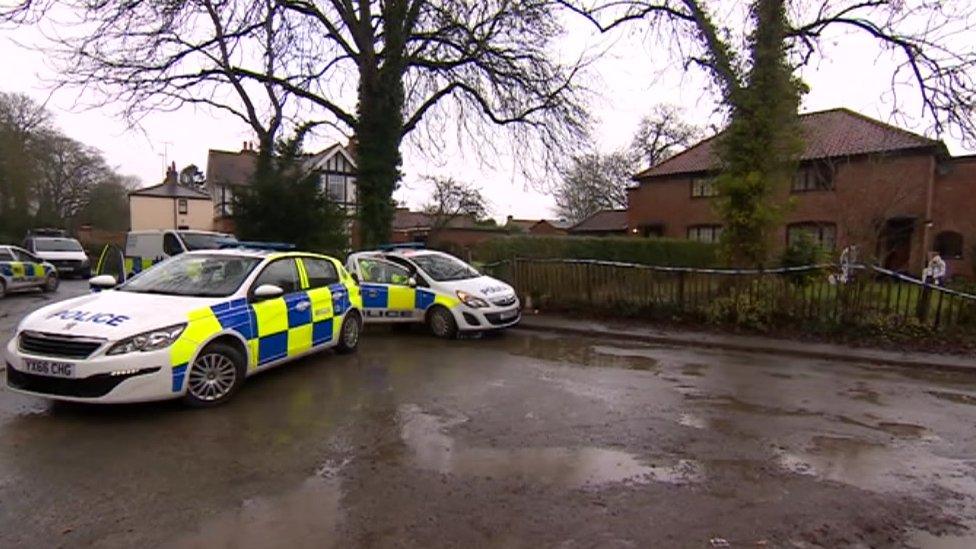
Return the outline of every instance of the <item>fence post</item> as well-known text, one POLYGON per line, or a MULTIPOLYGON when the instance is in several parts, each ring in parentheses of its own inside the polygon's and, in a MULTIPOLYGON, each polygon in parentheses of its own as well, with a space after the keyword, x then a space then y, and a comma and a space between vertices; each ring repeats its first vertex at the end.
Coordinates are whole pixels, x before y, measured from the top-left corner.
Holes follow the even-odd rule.
POLYGON ((685 291, 686 271, 679 271, 678 276, 678 302, 677 304, 680 309, 683 312, 685 300, 685 291))
POLYGON ((931 295, 931 289, 927 284, 922 287, 917 306, 916 315, 919 321, 925 322, 927 317, 931 295))
POLYGON ((593 287, 594 283, 592 271, 593 265, 589 262, 585 263, 586 269, 585 268, 586 275, 586 290, 587 300, 588 304, 593 305, 593 287))

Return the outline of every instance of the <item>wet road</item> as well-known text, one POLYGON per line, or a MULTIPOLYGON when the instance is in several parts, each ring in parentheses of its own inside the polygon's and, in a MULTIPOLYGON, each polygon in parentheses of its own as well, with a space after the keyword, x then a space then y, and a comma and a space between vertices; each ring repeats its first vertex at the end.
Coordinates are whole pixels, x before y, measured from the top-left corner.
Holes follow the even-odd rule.
POLYGON ((54 404, 0 390, 0 546, 320 547, 324 546, 709 547, 720 538, 734 546, 972 547, 976 542, 965 526, 976 523, 976 434, 976 378, 955 374, 918 374, 899 369, 659 347, 512 332, 502 337, 446 342, 422 334, 371 331, 356 356, 315 356, 249 380, 234 402, 214 410, 188 410, 172 403, 110 408, 54 404))

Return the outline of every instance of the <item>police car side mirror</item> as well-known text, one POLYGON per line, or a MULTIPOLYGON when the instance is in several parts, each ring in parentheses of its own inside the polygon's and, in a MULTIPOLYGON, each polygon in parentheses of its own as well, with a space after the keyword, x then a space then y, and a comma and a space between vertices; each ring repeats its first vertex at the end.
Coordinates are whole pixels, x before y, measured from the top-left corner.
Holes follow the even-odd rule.
POLYGON ((265 300, 280 297, 284 294, 284 290, 280 286, 269 284, 263 284, 256 288, 253 293, 253 298, 256 300, 265 300))
POLYGON ((101 290, 114 288, 117 284, 117 280, 111 275, 101 275, 94 277, 89 280, 89 284, 90 288, 101 290))
POLYGON ((412 276, 410 276, 407 282, 408 286, 413 288, 418 286, 418 282, 416 278, 412 276))

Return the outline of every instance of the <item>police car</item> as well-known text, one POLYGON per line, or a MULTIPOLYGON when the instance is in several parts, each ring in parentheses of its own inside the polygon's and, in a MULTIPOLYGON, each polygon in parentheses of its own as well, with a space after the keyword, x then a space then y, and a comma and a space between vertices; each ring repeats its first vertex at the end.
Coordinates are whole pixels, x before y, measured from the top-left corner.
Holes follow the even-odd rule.
POLYGON ((357 350, 362 324, 361 301, 358 285, 337 259, 309 253, 238 249, 189 252, 167 259, 118 286, 109 274, 91 279, 91 285, 99 292, 46 306, 25 317, 7 348, 7 384, 16 391, 62 400, 107 403, 133 402, 183 398, 189 405, 206 406, 219 404, 231 398, 247 376, 328 347, 345 354, 357 350))
POLYGON ((39 288, 46 292, 53 292, 58 288, 59 282, 57 271, 54 265, 39 258, 21 248, 14 246, 0 246, 0 298, 4 297, 8 292, 26 289, 39 288))
POLYGON ((434 335, 451 339, 461 332, 477 332, 502 329, 516 325, 520 320, 520 303, 513 288, 504 282, 484 275, 463 261, 451 255, 433 250, 395 248, 388 250, 367 251, 351 254, 347 260, 347 268, 360 282, 367 323, 425 323, 434 335))

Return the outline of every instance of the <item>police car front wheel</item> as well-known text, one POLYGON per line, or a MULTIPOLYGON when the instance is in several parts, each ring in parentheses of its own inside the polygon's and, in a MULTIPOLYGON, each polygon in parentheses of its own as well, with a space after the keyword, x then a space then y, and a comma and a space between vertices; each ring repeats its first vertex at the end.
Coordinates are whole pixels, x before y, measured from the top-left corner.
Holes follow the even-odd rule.
POLYGON ((449 339, 456 337, 458 330, 457 324, 452 314, 448 309, 436 305, 428 314, 427 321, 430 331, 437 337, 449 339))
POLYGON ((240 352, 232 346, 218 342, 209 345, 201 351, 193 363, 188 374, 187 391, 184 399, 190 406, 203 407, 217 406, 230 399, 243 382, 246 372, 244 359, 240 352))
POLYGON ((341 328, 338 343, 336 347, 336 351, 341 354, 351 353, 357 351, 362 326, 362 322, 358 314, 352 313, 346 315, 341 328))

